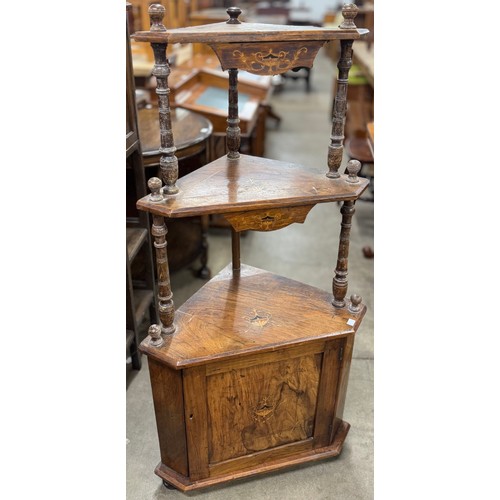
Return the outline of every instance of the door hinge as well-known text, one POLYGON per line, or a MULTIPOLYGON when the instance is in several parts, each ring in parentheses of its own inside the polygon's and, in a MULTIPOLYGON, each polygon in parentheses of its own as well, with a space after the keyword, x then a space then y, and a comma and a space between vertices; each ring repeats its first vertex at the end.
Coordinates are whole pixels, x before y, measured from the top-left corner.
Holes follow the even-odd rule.
POLYGON ((342 345, 339 350, 339 361, 342 361, 344 352, 344 348, 342 345))

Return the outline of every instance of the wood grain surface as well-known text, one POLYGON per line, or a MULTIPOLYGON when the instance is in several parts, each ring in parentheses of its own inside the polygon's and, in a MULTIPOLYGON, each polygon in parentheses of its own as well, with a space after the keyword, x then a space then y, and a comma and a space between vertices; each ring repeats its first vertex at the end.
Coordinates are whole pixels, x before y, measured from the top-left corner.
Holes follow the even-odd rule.
POLYGON ((162 463, 184 475, 188 475, 188 466, 184 412, 182 372, 176 371, 158 363, 153 359, 149 359, 149 368, 159 442, 162 463))
POLYGON ((141 350, 150 356, 176 369, 252 354, 274 351, 287 346, 304 345, 314 340, 324 340, 345 336, 356 331, 366 310, 364 305, 357 314, 350 313, 347 308, 334 308, 331 303, 332 294, 314 287, 246 265, 241 265, 241 277, 234 278, 229 264, 177 310, 175 318, 176 332, 172 335, 165 336, 165 342, 161 348, 151 348, 148 336, 141 344, 141 350), (346 324, 349 319, 355 320, 353 326, 346 324))
POLYGON ((323 28, 307 26, 291 26, 256 23, 244 23, 231 25, 221 22, 206 25, 173 29, 168 29, 162 32, 142 31, 135 32, 131 38, 136 41, 171 43, 205 43, 209 44, 230 42, 235 43, 249 42, 302 41, 312 40, 323 41, 349 39, 358 39, 369 32, 365 29, 353 29, 323 28))
POLYGON ((239 159, 231 160, 224 156, 193 172, 178 180, 179 193, 175 196, 168 197, 161 203, 151 203, 146 196, 137 202, 137 208, 168 217, 181 217, 208 214, 237 212, 269 208, 309 205, 318 203, 345 200, 356 200, 363 192, 370 182, 362 178, 358 184, 346 183, 347 175, 343 174, 339 179, 328 179, 324 172, 309 166, 299 165, 287 162, 267 159, 242 154, 239 159))
POLYGON ((208 377, 207 384, 209 427, 209 462, 214 463, 279 446, 292 442, 301 441, 312 436, 319 378, 321 369, 322 354, 314 354, 285 360, 232 370, 208 377))

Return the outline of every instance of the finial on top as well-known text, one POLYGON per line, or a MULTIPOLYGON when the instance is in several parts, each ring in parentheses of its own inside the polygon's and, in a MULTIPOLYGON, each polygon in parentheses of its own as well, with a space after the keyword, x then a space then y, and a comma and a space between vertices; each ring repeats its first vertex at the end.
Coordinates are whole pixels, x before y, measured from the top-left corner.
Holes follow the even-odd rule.
POLYGON ((359 312, 361 308, 360 306, 362 301, 362 297, 360 295, 356 294, 352 294, 350 297, 350 303, 348 307, 349 311, 353 313, 357 313, 359 312))
POLYGON ((162 23, 165 13, 165 7, 160 4, 151 4, 148 9, 149 14, 151 23, 150 30, 154 32, 166 31, 166 27, 162 23))
POLYGON ((151 191, 151 193, 149 196, 149 201, 154 202, 159 202, 163 201, 163 196, 160 191, 162 186, 162 182, 159 178, 155 177, 153 177, 148 180, 148 186, 151 191))
POLYGON ((161 335, 161 328, 158 324, 153 324, 149 327, 148 331, 148 335, 149 334, 151 338, 149 342, 152 346, 156 347, 160 347, 163 343, 164 341, 161 335))
POLYGON ((344 4, 342 8, 342 15, 344 20, 339 26, 339 28, 346 29, 355 29, 357 28, 354 22, 354 18, 355 18, 358 12, 359 8, 353 3, 344 4))
POLYGON ((230 19, 225 23, 230 24, 241 24, 241 21, 238 20, 238 16, 242 13, 241 9, 237 7, 229 7, 226 11, 230 17, 230 19))
POLYGON ((348 173, 348 177, 345 181, 352 183, 358 183, 359 179, 357 175, 361 169, 361 163, 357 160, 352 159, 348 161, 346 169, 348 173))

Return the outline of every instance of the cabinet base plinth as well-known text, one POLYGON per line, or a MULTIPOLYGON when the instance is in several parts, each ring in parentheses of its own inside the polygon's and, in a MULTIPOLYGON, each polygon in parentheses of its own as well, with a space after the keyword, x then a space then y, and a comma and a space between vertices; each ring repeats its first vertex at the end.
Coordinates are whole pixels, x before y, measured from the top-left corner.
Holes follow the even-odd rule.
POLYGON ((305 463, 324 459, 337 456, 341 453, 344 441, 351 425, 346 422, 342 421, 334 438, 333 443, 329 446, 315 449, 263 463, 257 467, 242 470, 214 477, 210 477, 193 481, 169 468, 160 462, 154 472, 167 483, 182 491, 189 491, 217 485, 239 479, 282 469, 305 463))

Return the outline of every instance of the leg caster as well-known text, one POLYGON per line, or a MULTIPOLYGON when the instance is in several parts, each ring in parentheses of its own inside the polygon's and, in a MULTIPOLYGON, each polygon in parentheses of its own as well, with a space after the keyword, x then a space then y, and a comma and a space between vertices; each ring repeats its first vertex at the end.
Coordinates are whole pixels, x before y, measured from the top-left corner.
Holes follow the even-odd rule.
POLYGON ((163 484, 165 487, 166 488, 170 490, 175 490, 176 488, 172 485, 166 481, 164 480, 163 479, 163 484))

